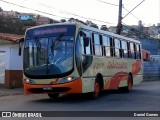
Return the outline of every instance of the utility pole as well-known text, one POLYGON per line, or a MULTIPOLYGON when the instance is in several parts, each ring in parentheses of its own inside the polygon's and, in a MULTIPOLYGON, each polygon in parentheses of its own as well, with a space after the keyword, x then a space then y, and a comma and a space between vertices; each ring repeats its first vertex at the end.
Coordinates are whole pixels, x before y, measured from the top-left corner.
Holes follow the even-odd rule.
POLYGON ((117 29, 116 33, 119 34, 121 34, 122 26, 122 0, 119 0, 119 11, 118 20, 117 29))

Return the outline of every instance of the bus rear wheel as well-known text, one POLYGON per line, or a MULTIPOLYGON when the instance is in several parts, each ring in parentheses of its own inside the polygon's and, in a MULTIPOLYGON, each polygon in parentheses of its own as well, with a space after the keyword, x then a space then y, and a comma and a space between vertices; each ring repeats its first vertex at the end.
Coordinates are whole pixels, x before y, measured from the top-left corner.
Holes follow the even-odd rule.
POLYGON ((59 93, 56 93, 52 94, 48 94, 49 98, 54 99, 59 97, 59 93))
POLYGON ((127 84, 126 88, 125 86, 123 90, 125 92, 130 92, 132 90, 133 82, 131 75, 128 75, 127 84))

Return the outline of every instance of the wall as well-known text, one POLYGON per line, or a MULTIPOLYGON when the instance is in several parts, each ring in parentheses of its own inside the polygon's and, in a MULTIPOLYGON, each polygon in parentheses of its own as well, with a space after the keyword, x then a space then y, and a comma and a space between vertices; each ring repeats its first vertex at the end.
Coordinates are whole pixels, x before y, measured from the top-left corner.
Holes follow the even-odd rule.
POLYGON ((143 62, 143 68, 144 80, 160 80, 160 62, 143 62))
POLYGON ((153 55, 158 55, 158 51, 160 51, 160 40, 150 39, 142 39, 140 40, 142 44, 142 49, 144 49, 150 51, 150 54, 153 55))
POLYGON ((5 70, 5 52, 4 51, 0 51, 0 84, 4 84, 5 80, 4 82, 5 70))
POLYGON ((5 60, 6 64, 5 69, 8 70, 22 70, 23 69, 23 65, 22 56, 19 56, 18 53, 19 49, 18 45, 14 44, 2 44, 4 45, 0 45, 0 51, 5 51, 6 54, 5 57, 6 62, 5 60))
POLYGON ((18 44, 1 44, 0 47, 0 51, 4 51, 5 53, 5 82, 4 86, 8 88, 18 87, 22 87, 23 86, 22 82, 23 74, 22 72, 23 68, 23 63, 22 65, 23 60, 22 57, 24 56, 19 56, 18 53, 19 49, 18 44))
POLYGON ((10 67, 10 63, 9 65, 10 61, 10 55, 9 57, 10 52, 10 48, 9 50, 10 45, 4 44, 5 45, 0 45, 0 51, 4 51, 5 53, 5 69, 8 69, 10 67))

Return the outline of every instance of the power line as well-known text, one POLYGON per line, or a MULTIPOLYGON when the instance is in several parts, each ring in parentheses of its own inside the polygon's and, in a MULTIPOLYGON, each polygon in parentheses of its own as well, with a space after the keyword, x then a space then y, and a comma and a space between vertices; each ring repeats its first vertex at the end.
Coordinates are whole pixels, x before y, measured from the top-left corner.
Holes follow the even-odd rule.
POLYGON ((129 14, 136 8, 146 0, 144 0, 142 1, 130 11, 121 19, 123 19, 129 14))
POLYGON ((97 1, 107 4, 118 7, 120 5, 118 5, 111 3, 99 0, 97 0, 97 1))
MULTIPOLYGON (((31 10, 41 13, 49 15, 58 17, 66 19, 70 19, 69 18, 60 16, 53 14, 45 12, 35 9, 34 9, 20 5, 18 5, 14 3, 8 2, 4 0, 0 0, 0 1, 4 2, 8 4, 14 5, 19 7, 31 10)), ((112 24, 114 23, 111 23, 104 21, 92 18, 84 17, 73 13, 61 10, 59 10, 57 11, 61 11, 59 12, 67 14, 69 15, 73 15, 81 18, 92 20, 97 21, 103 23, 112 24)), ((56 9, 57 10, 57 9, 50 6, 45 5, 41 3, 38 4, 41 4, 43 6, 53 8, 51 9, 56 9)))
MULTIPOLYGON (((143 20, 141 20, 133 14, 131 12, 143 2, 146 0, 143 0, 142 2, 138 4, 135 8, 130 11, 125 8, 123 4, 122 8, 128 12, 122 19, 124 18, 129 14, 130 14, 138 20, 141 21, 143 20)), ((119 5, 107 2, 101 0, 97 0, 97 1, 107 4, 112 5, 118 7, 119 5)))
MULTIPOLYGON (((141 21, 139 18, 134 15, 135 14, 129 13, 138 20, 141 21)), ((124 7, 124 6, 124 4, 122 8, 128 12, 130 11, 128 10, 124 7)))
MULTIPOLYGON (((138 4, 133 10, 132 8, 132 11, 127 10, 124 6, 124 4, 122 8, 128 12, 128 14, 130 14, 137 19, 137 20, 142 21, 142 20, 138 18, 138 17, 131 13, 131 12, 143 2, 146 0, 144 0, 138 4)), ((143 24, 145 25, 144 21, 143 24)), ((147 26, 149 27, 148 24, 147 26)), ((123 16, 123 18, 124 18, 124 17, 123 16)))
POLYGON ((67 12, 69 11, 57 9, 51 6, 43 4, 38 2, 38 4, 39 4, 45 7, 57 10, 61 13, 64 14, 71 15, 82 18, 88 20, 86 19, 97 21, 103 23, 110 24, 114 24, 109 22, 108 22, 96 19, 82 16, 80 15, 78 15, 72 12, 67 12))
POLYGON ((35 9, 30 8, 20 5, 18 5, 14 3, 9 2, 2 0, 0 0, 1 1, 5 3, 17 6, 23 8, 35 11, 41 13, 49 15, 58 17, 66 19, 68 19, 68 18, 56 15, 49 13, 45 12, 35 9))

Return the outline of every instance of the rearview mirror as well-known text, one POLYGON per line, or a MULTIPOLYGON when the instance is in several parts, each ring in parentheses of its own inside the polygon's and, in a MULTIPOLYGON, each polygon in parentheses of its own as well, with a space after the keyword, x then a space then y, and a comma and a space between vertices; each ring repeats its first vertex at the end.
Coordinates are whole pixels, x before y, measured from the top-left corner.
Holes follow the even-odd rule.
POLYGON ((90 38, 88 37, 84 37, 83 40, 84 47, 90 46, 89 45, 90 38))
POLYGON ((82 31, 80 31, 80 36, 85 37, 86 37, 86 33, 85 33, 82 31))
POLYGON ((19 56, 21 56, 22 43, 23 41, 24 43, 24 38, 21 38, 19 41, 19 56))

